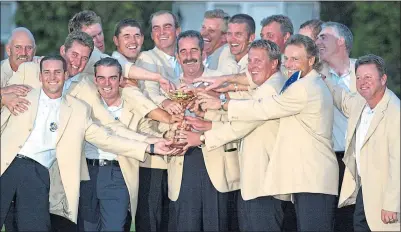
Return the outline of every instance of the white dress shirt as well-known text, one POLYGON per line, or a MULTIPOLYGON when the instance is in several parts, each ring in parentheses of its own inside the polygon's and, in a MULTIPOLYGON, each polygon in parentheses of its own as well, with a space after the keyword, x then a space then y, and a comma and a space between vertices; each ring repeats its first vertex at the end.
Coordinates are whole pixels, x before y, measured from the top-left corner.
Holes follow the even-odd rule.
POLYGON ((180 64, 179 65, 178 61, 175 56, 171 56, 165 53, 164 53, 167 59, 170 63, 172 68, 174 69, 175 77, 176 78, 178 79, 179 78, 181 73, 180 64))
MULTIPOLYGON (((334 108, 334 112, 333 133, 332 139, 333 141, 333 147, 334 151, 338 152, 339 151, 345 151, 345 143, 348 121, 348 120, 335 106, 334 108)), ((331 80, 336 84, 342 86, 346 91, 350 92, 350 84, 351 72, 349 69, 347 73, 346 73, 341 76, 338 75, 334 70, 330 68, 329 72, 331 76, 331 80)), ((351 63, 350 66, 351 68, 351 63)))
POLYGON ((375 112, 373 108, 372 110, 368 105, 366 105, 361 115, 360 123, 356 131, 356 141, 355 152, 357 168, 358 174, 360 174, 360 152, 368 130, 375 112))
POLYGON ((38 108, 35 120, 32 131, 27 140, 21 149, 18 153, 19 154, 26 156, 36 161, 49 169, 53 163, 56 159, 56 143, 58 131, 59 123, 59 117, 60 109, 61 97, 56 99, 51 99, 41 90, 39 101, 38 108))
MULTIPOLYGON (((117 155, 112 153, 106 152, 98 148, 92 144, 88 142, 85 142, 85 148, 84 148, 86 156, 89 159, 99 159, 112 160, 116 160, 117 156, 117 155)), ((119 106, 107 106, 107 105, 102 98, 103 102, 103 103, 106 108, 115 119, 115 120, 119 120, 121 116, 122 111, 123 107, 123 100, 119 106)))

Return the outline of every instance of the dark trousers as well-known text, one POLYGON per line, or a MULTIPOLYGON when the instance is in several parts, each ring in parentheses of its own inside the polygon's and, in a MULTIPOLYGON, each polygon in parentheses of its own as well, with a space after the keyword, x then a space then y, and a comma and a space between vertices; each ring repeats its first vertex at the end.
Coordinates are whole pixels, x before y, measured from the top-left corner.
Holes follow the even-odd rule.
POLYGON ((17 221, 16 223, 15 215, 16 211, 15 206, 15 195, 11 204, 9 211, 7 215, 4 223, 5 229, 6 232, 18 232, 17 221))
POLYGON ((275 198, 271 196, 267 196, 259 197, 255 199, 248 200, 244 200, 240 194, 238 201, 239 224, 240 231, 281 231, 284 215, 282 208, 282 201, 275 198))
POLYGON ((49 194, 50 182, 48 169, 35 161, 30 159, 15 158, 8 168, 0 178, 0 199, 0 226, 1 228, 10 209, 11 203, 15 195, 15 212, 14 214, 17 226, 20 231, 26 230, 33 231, 50 231, 51 227, 49 208, 49 194))
POLYGON ((323 194, 315 193, 293 193, 295 210, 297 215, 297 223, 298 231, 333 231, 334 227, 334 217, 336 196, 332 195, 323 194))
POLYGON ((195 147, 189 149, 185 155, 185 158, 183 164, 183 171, 180 192, 177 201, 172 201, 170 205, 171 212, 170 217, 170 230, 175 231, 227 231, 229 222, 228 216, 229 194, 227 193, 221 193, 215 189, 211 182, 206 168, 202 151, 200 148, 195 147))
POLYGON ((339 185, 338 196, 336 199, 336 206, 335 217, 334 230, 338 232, 352 232, 353 230, 353 215, 355 207, 355 205, 345 206, 347 207, 338 208, 338 200, 340 195, 345 168, 345 164, 342 160, 344 156, 344 152, 335 152, 339 167, 339 185))
POLYGON ((148 168, 140 167, 139 172, 139 180, 138 203, 135 221, 136 232, 164 231, 168 231, 169 211, 169 203, 167 183, 167 170, 163 169, 148 168))
POLYGON ((297 219, 294 204, 290 201, 282 201, 282 208, 284 215, 282 227, 282 231, 286 232, 290 232, 297 231, 297 219))
POLYGON ((362 187, 360 187, 360 188, 357 195, 355 207, 353 224, 354 226, 354 231, 371 231, 369 227, 367 222, 365 213, 364 208, 363 198, 362 187))
POLYGON ((78 222, 80 230, 84 229, 86 231, 124 231, 124 226, 126 221, 128 209, 130 201, 129 197, 129 193, 122 174, 120 167, 112 165, 106 166, 95 166, 88 164, 88 168, 90 176, 90 180, 81 182, 80 192, 79 213, 79 222, 78 222))

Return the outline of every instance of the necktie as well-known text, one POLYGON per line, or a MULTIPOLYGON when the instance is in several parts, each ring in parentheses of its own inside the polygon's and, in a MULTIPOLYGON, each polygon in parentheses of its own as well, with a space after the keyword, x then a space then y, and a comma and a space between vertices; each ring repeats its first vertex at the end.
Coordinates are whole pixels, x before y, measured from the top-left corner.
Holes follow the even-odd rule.
POLYGON ((285 83, 280 92, 280 95, 292 84, 300 78, 301 72, 302 71, 298 71, 293 74, 292 75, 285 83))

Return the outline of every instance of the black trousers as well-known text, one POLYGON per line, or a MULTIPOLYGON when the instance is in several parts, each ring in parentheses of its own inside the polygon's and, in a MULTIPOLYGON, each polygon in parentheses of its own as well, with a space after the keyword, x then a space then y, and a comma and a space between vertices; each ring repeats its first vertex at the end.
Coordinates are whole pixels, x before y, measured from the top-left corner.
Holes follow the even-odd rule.
POLYGON ((164 231, 168 231, 169 211, 169 203, 167 183, 167 170, 161 169, 148 168, 140 167, 139 172, 139 180, 138 203, 135 221, 136 232, 164 231))
POLYGON ((14 214, 17 226, 20 231, 51 231, 51 226, 49 208, 49 196, 50 182, 48 169, 35 161, 30 159, 15 158, 7 169, 0 178, 0 226, 1 228, 10 209, 11 203, 15 195, 15 212, 14 214))
MULTIPOLYGON (((352 205, 340 208, 336 207, 335 216, 334 230, 338 232, 352 232, 354 228, 353 227, 353 212, 354 214, 355 205, 352 205)), ((343 178, 344 177, 345 165, 343 161, 342 160, 344 156, 344 152, 335 152, 339 167, 339 185, 338 196, 336 199, 336 206, 338 206, 338 197, 340 196, 343 178)))
POLYGON ((297 215, 297 223, 298 231, 334 231, 334 217, 336 197, 337 196, 324 194, 314 193, 293 193, 295 210, 297 215))
POLYGON ((360 188, 357 195, 355 207, 353 224, 354 226, 354 231, 371 231, 369 227, 367 222, 365 213, 364 208, 363 198, 362 187, 360 187, 360 188))
POLYGON ((183 164, 183 171, 180 192, 177 201, 172 201, 170 205, 170 225, 169 229, 172 231, 228 231, 229 219, 229 214, 228 210, 229 206, 229 194, 217 191, 211 182, 206 168, 202 151, 200 148, 195 147, 189 149, 185 155, 185 158, 183 164))
POLYGON ((240 194, 238 202, 239 223, 240 231, 281 231, 283 221, 284 217, 284 213, 282 209, 282 201, 275 198, 271 196, 267 196, 259 197, 255 199, 248 200, 244 200, 240 194))
POLYGON ((88 165, 90 180, 81 182, 79 209, 79 221, 78 223, 80 230, 91 231, 124 231, 124 226, 127 218, 127 214, 130 202, 129 193, 123 176, 120 167, 113 165, 104 166, 88 165))

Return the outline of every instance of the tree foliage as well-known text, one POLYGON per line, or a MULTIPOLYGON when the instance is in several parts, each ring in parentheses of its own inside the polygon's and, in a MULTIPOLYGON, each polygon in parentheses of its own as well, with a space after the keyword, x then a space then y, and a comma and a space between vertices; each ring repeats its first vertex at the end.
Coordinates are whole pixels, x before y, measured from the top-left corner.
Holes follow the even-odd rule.
POLYGON ((401 70, 400 59, 401 61, 400 50, 400 2, 321 2, 321 19, 325 21, 336 21, 347 25, 353 33, 354 37, 354 42, 351 56, 356 58, 370 53, 380 56, 385 60, 388 73, 388 85, 399 97, 401 94, 400 86, 401 82, 401 78, 400 74, 401 70))
POLYGON ((32 31, 36 40, 37 46, 37 55, 44 55, 57 52, 64 41, 68 33, 68 21, 76 13, 83 10, 92 10, 98 14, 101 18, 105 37, 106 53, 110 54, 115 48, 112 40, 115 24, 120 20, 126 18, 133 18, 139 21, 144 29, 145 39, 144 45, 142 49, 146 50, 154 47, 153 42, 150 38, 150 33, 149 18, 151 14, 159 10, 171 10, 172 2, 149 2, 140 1, 122 2, 104 1, 100 2, 88 1, 45 1, 41 2, 31 1, 29 2, 18 2, 17 12, 15 18, 16 25, 26 27, 32 31))

